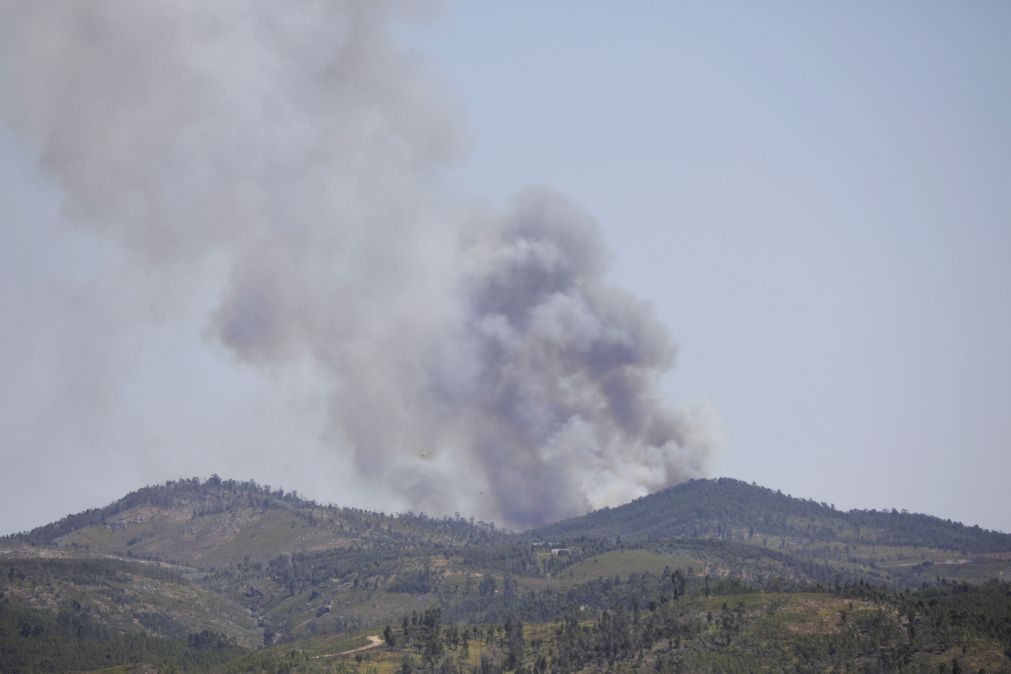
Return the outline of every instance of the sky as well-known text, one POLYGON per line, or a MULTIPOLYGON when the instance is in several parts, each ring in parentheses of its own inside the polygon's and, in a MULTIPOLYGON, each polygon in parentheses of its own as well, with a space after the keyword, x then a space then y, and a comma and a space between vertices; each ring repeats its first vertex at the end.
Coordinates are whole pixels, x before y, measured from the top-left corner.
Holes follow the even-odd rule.
POLYGON ((0 386, 0 533, 20 530, 111 501, 140 486, 189 475, 251 478, 327 502, 373 508, 471 512, 512 525, 569 514, 692 476, 730 476, 846 508, 900 508, 1011 532, 1005 495, 1011 468, 1011 189, 1011 8, 1005 3, 705 3, 462 2, 370 18, 333 94, 300 74, 325 65, 332 36, 286 16, 278 38, 254 18, 199 12, 93 20, 103 30, 134 36, 169 19, 180 40, 112 41, 123 53, 95 46, 102 34, 60 3, 1 21, 61 53, 0 53, 0 311, 5 325, 0 386), (543 241, 573 248, 574 289, 560 294, 587 310, 573 315, 536 299, 542 330, 524 332, 512 356, 534 410, 507 407, 479 355, 504 344, 489 298, 502 281, 494 263, 543 241), (635 399, 651 422, 633 431, 620 413, 566 415, 584 402, 550 384, 568 378, 610 395, 592 363, 556 372, 543 354, 582 356, 569 324, 633 340, 635 399), (563 497, 529 494, 534 512, 454 487, 463 475, 513 491, 532 471, 545 492, 560 484, 563 497), (312 140, 337 134, 333 155, 320 160, 312 140), (410 379, 399 373, 423 357, 441 363, 410 379), (492 447, 482 428, 517 437, 516 446, 492 447), (146 55, 136 71, 118 71, 122 53, 146 55), (191 84, 202 79, 228 90, 219 97, 191 84), (656 441, 656 419, 670 417, 670 433, 656 441), (461 285, 488 292, 446 300, 461 285), (271 227, 278 218, 297 223, 281 236, 271 227), (158 141, 158 161, 145 159, 149 137, 158 141), (189 32, 196 18, 222 29, 189 32), (523 218, 547 224, 530 235, 523 218), (324 120, 335 113, 344 137, 324 120), (336 302, 336 318, 318 320, 336 302), (553 430, 527 436, 540 423, 553 430))

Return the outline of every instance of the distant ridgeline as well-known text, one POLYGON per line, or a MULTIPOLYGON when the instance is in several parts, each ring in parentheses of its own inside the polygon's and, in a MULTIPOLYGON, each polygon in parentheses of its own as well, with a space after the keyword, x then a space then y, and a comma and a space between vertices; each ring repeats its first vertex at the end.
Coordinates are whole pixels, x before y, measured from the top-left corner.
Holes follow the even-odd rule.
POLYGON ((565 672, 936 671, 1011 672, 1011 536, 922 515, 871 511, 845 511, 732 479, 694 480, 619 506, 518 534, 458 516, 390 515, 314 503, 293 492, 211 476, 145 487, 104 508, 93 509, 0 541, 0 671, 69 671, 136 665, 193 671, 408 672, 565 672))
POLYGON ((392 522, 431 533, 446 532, 447 527, 466 537, 502 536, 493 523, 466 521, 459 518, 431 518, 424 514, 405 513, 393 516, 355 508, 319 504, 314 501, 301 498, 295 490, 272 489, 270 485, 261 485, 253 481, 222 480, 216 474, 205 480, 195 477, 185 478, 139 489, 104 507, 89 509, 26 532, 9 535, 6 539, 38 544, 53 544, 74 533, 91 527, 116 526, 116 516, 146 507, 164 510, 188 511, 193 519, 246 510, 261 512, 283 511, 299 517, 313 526, 327 522, 338 522, 340 527, 359 533, 369 530, 389 529, 392 522))
POLYGON ((252 507, 265 509, 316 506, 313 502, 302 500, 295 491, 287 492, 281 489, 272 492, 270 485, 259 485, 254 481, 238 482, 234 480, 223 480, 214 475, 204 481, 197 477, 166 482, 162 485, 146 486, 125 496, 111 504, 101 508, 92 508, 77 514, 69 515, 57 521, 20 534, 15 534, 9 537, 35 543, 52 543, 63 536, 86 527, 100 525, 111 517, 139 506, 152 506, 160 508, 169 508, 181 505, 192 506, 196 515, 210 514, 240 507, 252 507))
MULTIPOLYGON (((929 515, 892 511, 862 510, 839 511, 827 503, 791 497, 778 491, 729 478, 692 480, 634 500, 620 507, 599 509, 588 514, 528 531, 520 536, 531 541, 575 538, 621 538, 625 543, 672 538, 735 540, 753 543, 755 537, 788 539, 792 542, 830 542, 928 547, 973 553, 1009 550, 1011 535, 954 522, 929 515)), ((205 481, 195 477, 142 488, 105 507, 90 509, 35 529, 6 537, 46 545, 83 528, 102 525, 118 514, 143 506, 158 508, 189 508, 194 518, 248 508, 264 511, 276 509, 299 513, 310 520, 321 512, 340 513, 342 518, 358 516, 369 520, 416 518, 420 523, 463 522, 460 518, 431 518, 423 514, 387 515, 354 508, 326 506, 301 498, 295 490, 287 492, 251 481, 222 480, 215 475, 205 481)), ((506 536, 491 523, 478 522, 475 526, 497 536, 506 536)))
POLYGON ((576 537, 621 538, 624 542, 677 537, 750 541, 757 536, 786 538, 793 542, 833 542, 864 544, 924 546, 962 552, 985 552, 1009 550, 1011 535, 969 526, 927 515, 892 511, 863 510, 839 511, 829 504, 791 497, 770 489, 728 478, 692 480, 638 499, 620 507, 604 509, 527 532, 528 538, 544 540, 576 537))

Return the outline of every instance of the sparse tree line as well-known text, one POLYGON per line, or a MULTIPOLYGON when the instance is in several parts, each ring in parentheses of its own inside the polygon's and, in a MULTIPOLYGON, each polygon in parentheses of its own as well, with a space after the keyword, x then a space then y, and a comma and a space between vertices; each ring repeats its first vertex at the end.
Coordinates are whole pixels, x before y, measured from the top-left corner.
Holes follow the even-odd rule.
POLYGON ((688 579, 676 572, 663 575, 670 588, 658 591, 644 606, 569 610, 545 630, 542 622, 533 638, 519 617, 508 612, 500 622, 476 624, 444 623, 438 607, 403 616, 399 623, 384 626, 385 648, 404 653, 400 670, 405 674, 425 672, 559 672, 634 672, 754 671, 756 664, 800 671, 824 670, 869 672, 918 671, 965 672, 966 646, 980 639, 996 640, 1004 651, 1005 669, 1011 664, 1011 585, 994 581, 983 586, 943 584, 918 591, 897 592, 863 583, 841 586, 818 596, 853 598, 831 617, 832 628, 814 632, 790 631, 786 600, 743 601, 739 595, 724 600, 714 593, 687 593, 688 579), (479 663, 472 663, 471 651, 480 651, 479 663))
MULTIPOLYGON (((400 672, 495 673, 654 671, 658 672, 751 671, 755 662, 803 671, 832 668, 842 671, 924 671, 925 663, 939 663, 945 672, 959 671, 973 654, 965 648, 988 640, 999 644, 1007 663, 1011 663, 1011 584, 994 581, 979 586, 945 582, 915 590, 897 591, 862 581, 810 588, 838 609, 830 617, 831 630, 791 632, 785 599, 752 591, 738 581, 717 580, 668 569, 661 575, 638 574, 589 582, 562 593, 505 593, 501 586, 489 602, 497 606, 483 615, 448 619, 440 605, 406 614, 383 628, 384 648, 400 654, 400 672)), ((5 669, 33 671, 105 666, 119 662, 147 662, 203 672, 243 661, 233 639, 208 629, 173 639, 117 633, 96 621, 86 606, 68 604, 55 614, 29 608, 12 599, 8 590, 27 580, 38 567, 19 563, 0 567, 0 652, 5 669)), ((66 573, 80 583, 95 582, 105 575, 123 573, 90 562, 48 565, 48 574, 66 573)), ((308 661, 282 651, 255 661, 271 667, 257 671, 293 671, 308 661)), ((368 664, 344 662, 338 671, 368 671, 368 664)))

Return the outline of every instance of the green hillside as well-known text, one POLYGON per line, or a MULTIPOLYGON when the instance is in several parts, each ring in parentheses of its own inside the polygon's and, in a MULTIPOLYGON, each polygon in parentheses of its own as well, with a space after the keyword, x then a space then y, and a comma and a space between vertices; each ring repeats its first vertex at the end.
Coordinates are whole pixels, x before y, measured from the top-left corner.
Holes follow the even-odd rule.
POLYGON ((852 511, 848 513, 729 479, 693 481, 630 503, 517 535, 464 519, 375 513, 312 503, 293 493, 214 477, 176 481, 139 490, 116 502, 0 541, 0 671, 131 670, 142 662, 147 671, 535 672, 716 671, 1011 671, 1011 555, 1011 537, 922 515, 852 511), (390 642, 375 646, 384 632, 390 642))

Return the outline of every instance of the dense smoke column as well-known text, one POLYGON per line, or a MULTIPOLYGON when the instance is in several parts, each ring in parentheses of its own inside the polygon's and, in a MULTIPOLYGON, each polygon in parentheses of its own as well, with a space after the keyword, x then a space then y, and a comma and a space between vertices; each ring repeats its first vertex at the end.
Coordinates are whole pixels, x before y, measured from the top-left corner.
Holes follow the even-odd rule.
POLYGON ((530 189, 516 196, 511 207, 470 250, 464 280, 467 307, 466 330, 479 364, 468 400, 472 400, 470 444, 487 474, 499 513, 517 526, 533 525, 584 512, 590 507, 617 503, 703 473, 706 447, 685 445, 694 430, 660 400, 657 388, 661 375, 673 365, 676 348, 649 305, 607 282, 608 255, 594 221, 562 197, 545 189, 530 189))
MULTIPOLYGON (((707 447, 703 428, 661 402, 657 381, 673 365, 676 348, 648 305, 607 282, 608 255, 591 218, 548 189, 525 190, 501 213, 473 215, 439 185, 444 169, 461 155, 459 124, 437 81, 397 46, 391 28, 412 13, 413 4, 389 2, 54 2, 7 2, 0 11, 0 113, 62 193, 65 219, 132 253, 145 273, 123 278, 161 307, 176 293, 212 299, 203 334, 222 355, 278 379, 308 369, 327 397, 329 442, 349 458, 362 484, 389 494, 392 502, 436 513, 468 512, 514 526, 537 524, 631 498, 704 472, 707 447)), ((148 311, 138 310, 135 321, 149 320, 148 311)))

